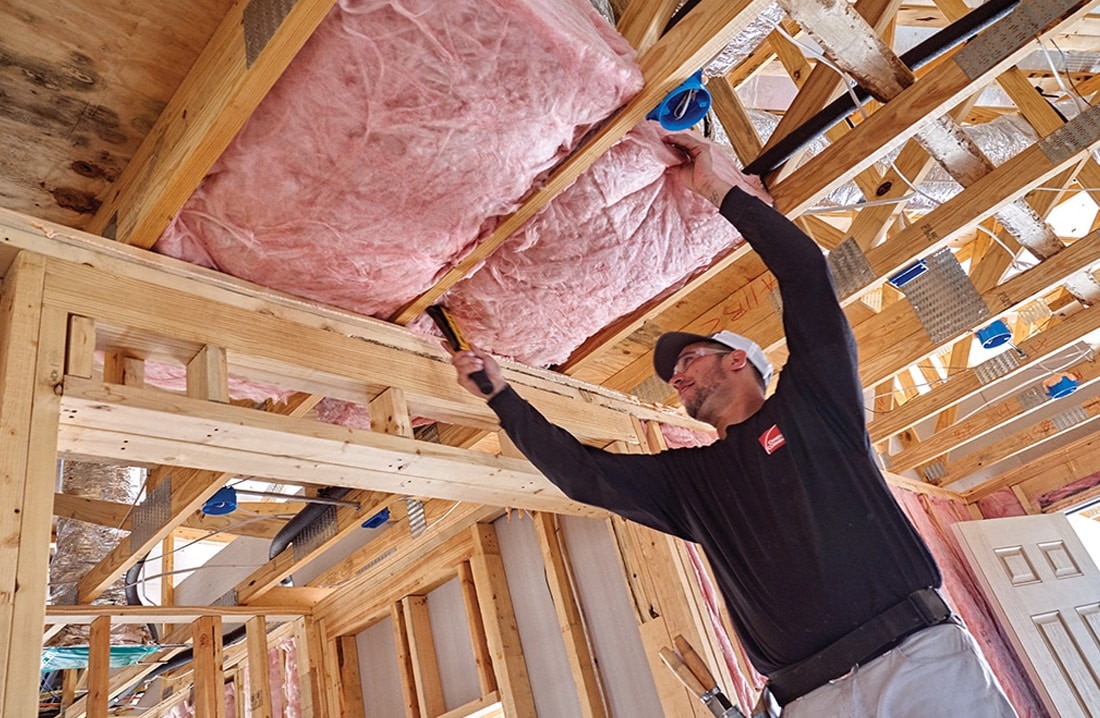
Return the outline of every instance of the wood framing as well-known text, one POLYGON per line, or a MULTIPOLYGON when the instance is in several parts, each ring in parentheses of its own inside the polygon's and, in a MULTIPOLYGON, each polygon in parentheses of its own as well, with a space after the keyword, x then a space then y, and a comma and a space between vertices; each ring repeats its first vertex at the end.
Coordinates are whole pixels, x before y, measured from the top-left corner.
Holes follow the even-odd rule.
MULTIPOLYGON (((534 715, 535 702, 493 522, 511 509, 531 510, 549 592, 582 716, 611 712, 578 591, 558 514, 594 519, 613 543, 664 714, 700 718, 707 714, 655 658, 681 633, 730 684, 695 575, 699 563, 684 545, 570 499, 539 474, 503 434, 492 408, 457 385, 447 352, 403 327, 465 277, 633 129, 666 94, 702 67, 717 118, 742 166, 807 124, 844 86, 829 65, 838 65, 876 97, 833 123, 766 178, 776 205, 827 252, 860 352, 870 437, 897 487, 970 503, 1010 490, 1027 512, 1057 511, 1100 493, 1072 483, 1093 475, 1099 452, 1089 423, 1100 411, 1093 394, 1040 402, 1044 382, 1065 371, 1092 393, 1100 370, 1086 342, 1100 329, 1100 219, 1087 200, 1100 201, 1098 77, 1047 66, 1034 39, 1056 39, 1062 64, 1100 46, 1100 0, 1023 0, 1004 17, 915 70, 901 65, 895 39, 946 26, 972 12, 962 0, 781 1, 779 24, 739 34, 769 8, 763 0, 701 0, 666 32, 678 2, 613 0, 619 30, 635 49, 644 87, 609 117, 599 118, 479 244, 436 274, 435 285, 384 321, 337 310, 148 251, 334 5, 330 0, 271 1, 185 0, 160 14, 121 0, 17 1, 0 10, 4 111, 0 111, 0 205, 0 225, 0 716, 33 715, 39 647, 67 624, 92 624, 91 666, 62 680, 63 716, 96 716, 194 637, 195 662, 165 678, 177 691, 144 712, 159 718, 193 693, 200 715, 219 716, 229 683, 260 718, 272 715, 267 655, 276 637, 295 635, 304 716, 365 716, 356 633, 391 619, 406 716, 534 715), (239 479, 297 484, 308 495, 324 486, 347 487, 354 505, 326 508, 323 538, 296 537, 284 551, 229 585, 217 607, 173 606, 173 576, 162 578, 164 606, 87 606, 151 551, 169 552, 161 571, 174 572, 172 549, 213 530, 231 547, 273 538, 305 502, 249 503, 254 522, 199 512, 215 490, 239 479), (894 273, 949 250, 988 314, 933 340, 914 302, 888 283, 894 273), (45 606, 52 515, 78 519, 128 532, 79 582, 77 606, 45 606), (462 706, 446 705, 425 596, 453 580, 462 596, 479 696, 462 706), (57 458, 119 463, 149 470, 143 499, 133 506, 54 493, 57 458), (180 625, 146 664, 106 673, 110 625, 152 621, 180 625), (1008 325, 1012 343, 990 360, 974 333, 995 319, 1008 325), (280 585, 339 544, 346 553, 300 586, 280 585), (248 624, 247 643, 221 647, 221 623, 248 624), (979 125, 1014 145, 1000 157, 980 141, 979 125), (344 426, 319 419, 340 401, 355 421, 344 426), (371 517, 379 521, 357 549, 343 543, 371 517), (787 37, 814 37, 825 60, 787 37), (1055 220, 1062 212, 1077 213, 1071 230, 1055 220), (841 261, 861 265, 847 277, 841 261)), ((553 371, 502 361, 507 381, 545 415, 589 445, 632 454, 664 450, 660 427, 714 434, 669 406, 675 393, 652 375, 653 342, 664 331, 738 331, 760 342, 778 367, 787 359, 776 281, 748 245, 733 246, 598 330, 553 371)))

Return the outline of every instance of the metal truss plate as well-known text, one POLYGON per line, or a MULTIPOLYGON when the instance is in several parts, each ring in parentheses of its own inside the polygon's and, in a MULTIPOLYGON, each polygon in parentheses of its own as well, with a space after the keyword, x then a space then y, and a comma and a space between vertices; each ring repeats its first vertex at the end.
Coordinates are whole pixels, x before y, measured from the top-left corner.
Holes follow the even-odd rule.
POLYGON ((832 274, 837 296, 842 299, 846 298, 875 281, 876 276, 867 259, 865 254, 854 237, 849 237, 831 250, 828 256, 828 264, 832 274))
POLYGON ((172 485, 171 474, 167 474, 147 495, 144 501, 134 507, 131 518, 130 544, 132 553, 139 553, 150 538, 171 519, 171 505, 172 485))
POLYGON ((407 511, 411 536, 415 538, 422 534, 427 528, 427 524, 424 506, 422 501, 416 498, 406 497, 404 500, 406 504, 407 511))
POLYGON ((946 467, 943 462, 937 460, 925 466, 923 471, 926 481, 934 481, 939 479, 946 475, 946 467))
POLYGON ((1083 422, 1089 419, 1089 415, 1083 407, 1079 405, 1071 409, 1056 416, 1051 418, 1051 422, 1058 431, 1063 431, 1083 422))
POLYGON ((1036 143, 1040 149, 1053 164, 1060 164, 1097 142, 1100 137, 1100 105, 1094 105, 1036 143))
POLYGON ((982 363, 971 368, 975 376, 982 385, 986 385, 1011 372, 1019 367, 1019 358, 1014 350, 1010 350, 1001 353, 982 363))
POLYGON ((991 315, 990 311, 950 249, 944 248, 926 258, 927 271, 904 284, 901 289, 909 300, 922 324, 932 341, 938 344, 969 330, 991 315))
POLYGON ((1042 325, 1049 320, 1052 315, 1052 311, 1043 298, 1038 298, 1017 312, 1019 318, 1029 324, 1036 326, 1042 325))
POLYGON ((337 506, 329 505, 322 510, 317 519, 307 525, 302 532, 295 537, 292 545, 296 561, 301 561, 323 543, 335 537, 337 530, 337 506))
POLYGON ((1029 411, 1047 402, 1050 398, 1048 394, 1043 390, 1042 386, 1037 385, 1026 390, 1017 395, 1016 398, 1020 405, 1025 411, 1029 411))
POLYGON ((1030 41, 1044 29, 1077 6, 1077 0, 1022 0, 1018 6, 1007 15, 976 36, 953 56, 954 61, 969 79, 976 80, 1013 52, 1030 41))
POLYGON ((359 575, 378 565, 390 557, 397 553, 397 549, 391 547, 356 570, 354 575, 359 575))
POLYGON ((209 605, 214 606, 238 606, 238 592, 234 589, 232 589, 211 602, 209 605))
POLYGON ((250 68, 278 29, 295 4, 296 0, 251 0, 243 11, 243 27, 247 66, 250 68))

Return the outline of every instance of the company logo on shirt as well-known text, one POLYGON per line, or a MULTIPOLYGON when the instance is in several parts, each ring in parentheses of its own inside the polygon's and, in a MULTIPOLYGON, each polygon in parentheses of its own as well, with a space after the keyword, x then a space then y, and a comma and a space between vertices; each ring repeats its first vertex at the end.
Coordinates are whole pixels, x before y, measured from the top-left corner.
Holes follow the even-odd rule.
POLYGON ((774 425, 759 436, 759 441, 766 453, 770 455, 780 448, 785 445, 785 438, 780 431, 778 425, 774 425))

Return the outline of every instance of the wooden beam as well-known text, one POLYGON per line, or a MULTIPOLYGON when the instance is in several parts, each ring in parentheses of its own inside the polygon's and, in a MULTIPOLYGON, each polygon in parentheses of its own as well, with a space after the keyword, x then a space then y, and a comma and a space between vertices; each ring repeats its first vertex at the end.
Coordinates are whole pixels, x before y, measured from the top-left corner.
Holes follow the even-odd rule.
MULTIPOLYGON (((433 529, 410 541, 407 549, 369 567, 332 596, 318 603, 313 613, 326 618, 331 636, 356 634, 390 615, 392 601, 398 597, 415 594, 424 595, 455 578, 460 565, 471 558, 473 551, 469 521, 462 521, 461 526, 445 531, 433 529)), ((483 520, 490 520, 500 517, 501 511, 485 511, 483 520)))
POLYGON ((462 594, 463 601, 480 689, 481 695, 496 694, 497 685, 492 665, 492 659, 487 640, 481 613, 479 606, 471 567, 468 561, 464 561, 457 567, 457 576, 462 594))
MULTIPOLYGON (((226 347, 234 376, 363 404, 389 387, 402 388, 414 415, 495 431, 495 414, 480 400, 457 386, 447 353, 439 346, 392 325, 315 304, 177 260, 153 254, 0 208, 0 228, 6 241, 0 245, 0 267, 7 267, 17 250, 26 249, 53 257, 48 278, 51 305, 97 319, 99 349, 139 352, 143 355, 185 363, 205 344, 226 347), (285 336, 296 336, 294 345, 286 344, 285 336)), ((704 425, 677 413, 658 410, 635 399, 548 371, 503 361, 507 380, 549 418, 585 440, 604 441, 631 437, 630 415, 703 430, 704 425)))
POLYGON ((1053 7, 1047 0, 1024 0, 1010 14, 984 31, 963 50, 958 52, 902 91, 843 138, 812 158, 795 173, 770 188, 777 208, 786 214, 797 215, 809 208, 820 198, 871 165, 879 157, 914 136, 919 130, 983 86, 1031 52, 1030 42, 1035 35, 1046 36, 1076 22, 1095 6, 1097 0, 1079 1, 1063 1, 1066 10, 1058 20, 1038 24, 1031 18, 1046 18, 1053 7))
POLYGON ((247 604, 279 585, 281 581, 312 561, 342 540, 361 528, 363 521, 379 512, 391 499, 389 495, 378 492, 358 491, 349 494, 345 499, 359 503, 358 507, 350 506, 328 507, 325 513, 316 519, 317 527, 324 526, 326 530, 318 533, 325 538, 308 541, 303 538, 298 545, 288 546, 277 556, 258 568, 238 583, 232 591, 238 603, 247 604))
MULTIPOLYGON (((66 307, 76 304, 103 324, 98 332, 102 342, 155 352, 181 352, 185 361, 204 344, 215 344, 229 351, 233 375, 277 386, 300 388, 319 395, 364 403, 391 386, 403 389, 412 412, 416 415, 495 430, 497 418, 484 402, 457 386, 448 355, 436 344, 417 339, 400 329, 375 325, 352 332, 367 341, 320 328, 309 327, 252 309, 210 302, 197 292, 175 291, 154 281, 126 281, 90 267, 51 262, 47 288, 51 301, 66 307), (116 336, 106 330, 107 326, 121 328, 116 336), (292 346, 284 340, 287 335, 297 337, 292 346), (209 316, 219 316, 217 324, 205 320, 209 316), (169 326, 171 343, 166 344, 165 333, 169 326)), ((579 436, 602 439, 629 438, 631 413, 647 419, 665 416, 667 422, 695 425, 699 422, 654 409, 610 391, 517 364, 504 362, 506 376, 519 393, 530 399, 548 416, 579 436), (578 413, 575 398, 586 395, 593 401, 578 413)))
MULTIPOLYGON (((769 149, 790 134, 791 131, 800 126, 837 96, 844 89, 844 80, 831 68, 824 63, 818 63, 814 68, 787 110, 780 119, 779 123, 763 149, 769 149)), ((901 0, 857 0, 853 9, 861 16, 879 33, 884 29, 885 21, 893 16, 901 0)))
MULTIPOLYGON (((184 647, 177 645, 159 650, 147 658, 141 663, 112 671, 106 700, 110 701, 122 694, 155 669, 163 662, 168 660, 181 651, 184 647)), ((65 713, 65 718, 84 718, 89 708, 88 696, 86 695, 69 706, 65 713)), ((182 633, 178 632, 164 639, 165 643, 182 643, 188 639, 182 633)))
POLYGON ((534 191, 516 212, 502 220, 494 232, 443 276, 436 285, 395 314, 391 320, 404 325, 417 316, 477 266, 514 232, 568 186, 632 128, 670 92, 711 59, 740 31, 746 27, 768 4, 766 0, 703 0, 671 30, 657 41, 639 60, 645 83, 643 90, 634 97, 591 138, 559 165, 542 185, 534 191))
POLYGON ((263 616, 255 616, 246 623, 246 639, 249 649, 249 705, 253 718, 272 718, 272 693, 271 676, 267 669, 271 662, 267 657, 267 624, 263 616))
MULTIPOLYGON (((1065 124, 1065 120, 1054 108, 1031 84, 1022 71, 1017 68, 1011 68, 997 78, 997 82, 1016 105, 1020 113, 1041 137, 1053 132, 1065 124)), ((1090 155, 1077 172, 1078 179, 1085 190, 1094 200, 1100 203, 1100 165, 1090 155)))
MULTIPOLYGON (((909 302, 899 302, 886 308, 854 328, 862 359, 859 370, 865 384, 873 384, 944 347, 945 342, 933 342, 909 302)), ((987 321, 1015 310, 1058 287, 1066 275, 1100 261, 1100 232, 1088 237, 1087 243, 1078 242, 1060 253, 995 288, 982 293, 981 299, 990 312, 987 321)), ((873 441, 886 437, 873 434, 873 441)))
POLYGON ((425 718, 432 718, 446 711, 442 689, 442 685, 430 622, 426 596, 414 595, 401 598, 401 606, 408 638, 408 643, 420 717, 425 718))
POLYGON ((679 0, 632 0, 620 18, 616 26, 620 33, 639 54, 645 54, 659 39, 662 32, 680 3, 679 0))
POLYGON ((832 3, 821 0, 779 0, 780 6, 822 46, 835 64, 856 78, 871 95, 881 100, 888 100, 914 81, 913 73, 890 49, 879 35, 855 9, 852 5, 832 3))
MULTIPOLYGON (((983 390, 986 385, 973 367, 954 373, 950 381, 911 401, 905 406, 875 418, 867 427, 873 438, 890 436, 914 425, 924 419, 983 390)), ((1090 332, 1100 328, 1100 311, 1092 311, 1100 307, 1095 305, 1072 315, 1062 322, 1039 333, 1018 346, 1023 355, 1017 367, 999 377, 1003 379, 1011 377, 1062 350, 1090 332)))
MULTIPOLYGON (((100 595, 132 566, 153 549, 188 515, 198 509, 230 478, 230 474, 215 474, 211 472, 192 470, 179 470, 173 471, 162 467, 157 473, 163 477, 171 476, 170 501, 173 508, 172 518, 139 541, 134 539, 122 541, 82 577, 78 585, 78 601, 90 602, 100 595)), ((124 439, 119 441, 120 448, 126 446, 124 439)), ((124 462, 124 457, 113 457, 124 462)), ((147 497, 146 501, 155 500, 147 497)))
MULTIPOLYGON (((364 521, 381 511, 392 498, 386 493, 359 491, 347 495, 346 500, 359 503, 358 508, 349 506, 333 507, 317 518, 316 523, 329 527, 323 532, 326 538, 310 542, 308 549, 301 545, 291 546, 252 573, 249 577, 239 582, 235 589, 237 602, 248 603, 275 587, 283 580, 359 529, 364 521)), ((413 439, 413 432, 407 404, 400 389, 390 388, 371 401, 369 406, 372 428, 376 432, 413 439)))
MULTIPOLYGON (((936 431, 917 446, 890 456, 890 467, 892 471, 903 472, 931 461, 987 434, 1008 422, 1020 419, 1048 406, 1045 402, 1026 405, 1020 401, 1026 388, 1016 394, 989 406, 956 423, 937 427, 936 431)), ((1079 378, 1081 390, 1100 380, 1100 363, 1087 359, 1065 369, 1067 373, 1075 374, 1079 378)))
POLYGON ((762 142, 744 105, 737 94, 732 83, 725 77, 719 76, 707 80, 706 88, 711 95, 714 112, 730 140, 735 153, 743 166, 747 165, 761 150, 762 142))
POLYGON ((273 718, 270 674, 269 670, 270 662, 266 621, 263 616, 256 616, 248 620, 246 627, 246 637, 248 652, 249 685, 248 702, 253 718, 273 718))
POLYGON ((192 623, 192 639, 194 662, 194 706, 196 714, 205 718, 226 718, 225 680, 223 664, 222 625, 221 616, 201 616, 192 623))
POLYGON ((64 371, 68 317, 65 313, 43 310, 44 263, 41 257, 21 253, 16 257, 0 289, 0 661, 4 668, 0 681, 0 715, 20 716, 37 714, 39 671, 51 528, 50 505, 56 478, 56 425, 59 409, 56 388, 64 371))
POLYGON ((166 606, 152 605, 138 606, 100 605, 46 605, 44 625, 90 624, 100 617, 110 616, 115 624, 142 624, 152 622, 191 623, 197 618, 203 616, 220 616, 225 622, 244 621, 255 616, 262 616, 274 621, 293 620, 309 612, 298 606, 276 605, 237 606, 166 606))
MULTIPOLYGON (((247 17, 254 8, 246 3, 230 4, 229 11, 117 181, 112 186, 88 228, 93 232, 104 234, 113 224, 118 241, 143 247, 151 247, 249 117, 333 5, 332 0, 302 0, 285 6, 285 15, 256 56, 248 57, 246 35, 257 22, 247 17)), ((254 37, 261 37, 264 31, 253 29, 254 37)))
POLYGON ((228 382, 228 368, 225 348, 205 344, 187 364, 186 381, 187 395, 193 398, 224 403, 229 403, 228 382))
POLYGON ((418 690, 414 673, 413 660, 410 645, 409 633, 406 621, 403 601, 399 600, 392 603, 390 612, 399 677, 401 685, 405 711, 405 715, 409 717, 421 716, 421 712, 419 707, 418 690))
POLYGON ((1094 473, 1100 459, 1100 435, 1095 432, 1063 446, 1056 448, 1020 467, 1011 469, 972 489, 962 492, 963 498, 968 502, 973 503, 1004 488, 1052 478, 1055 485, 1064 485, 1094 473))
POLYGON ((66 373, 86 378, 91 378, 94 366, 95 332, 95 323, 93 319, 71 314, 69 318, 68 337, 66 355, 66 373))
MULTIPOLYGON (((234 473, 408 495, 432 497, 594 516, 607 513, 567 498, 529 463, 405 438, 357 430, 159 392, 68 378, 65 387, 65 420, 58 435, 64 452, 146 462, 166 460, 218 472, 222 482, 234 473), (272 446, 281 446, 278 454, 269 453, 272 446)), ((187 501, 186 513, 190 513, 212 494, 207 471, 174 479, 187 501)), ((82 583, 88 591, 104 581, 109 573, 137 559, 129 552, 118 548, 102 569, 87 575, 82 583)), ((163 538, 164 529, 154 534, 156 542, 163 538)))
POLYGON ((569 572, 569 563, 564 544, 560 539, 560 528, 553 514, 538 512, 533 518, 546 572, 547 583, 551 594, 581 709, 581 715, 587 718, 603 718, 607 714, 593 657, 590 650, 580 608, 577 603, 572 579, 569 572))
MULTIPOLYGON (((310 581, 309 586, 340 586, 336 601, 339 596, 353 596, 395 572, 414 569, 418 555, 422 558, 441 543, 464 531, 474 523, 498 516, 503 510, 479 505, 432 499, 424 502, 426 521, 431 530, 414 537, 410 533, 407 516, 403 515, 391 523, 384 532, 331 568, 310 581)), ((347 628, 340 633, 354 632, 347 628)), ((391 516, 396 512, 391 508, 391 516)))
POLYGON ((476 589, 501 700, 504 706, 506 715, 519 718, 536 715, 527 669, 524 661, 510 595, 495 530, 490 524, 478 524, 470 529, 474 550, 471 566, 476 589))
MULTIPOLYGON (((77 519, 102 526, 130 531, 130 517, 131 509, 129 505, 67 494, 54 493, 53 510, 55 516, 72 519, 77 519)), ((181 526, 204 532, 222 532, 231 536, 249 536, 269 539, 274 537, 285 524, 285 520, 277 518, 256 518, 242 525, 240 516, 217 516, 205 514, 200 511, 187 515, 181 526)), ((295 514, 305 503, 296 501, 274 504, 287 507, 282 511, 289 516, 295 514)), ((257 503, 244 502, 238 504, 238 510, 246 515, 257 503)))
POLYGON ((340 636, 335 640, 336 656, 340 689, 340 704, 341 716, 348 718, 366 718, 367 714, 362 689, 357 643, 355 636, 340 636))
POLYGON ((946 474, 934 480, 939 485, 948 485, 977 471, 1027 450, 1033 449, 1072 430, 1079 430, 1084 426, 1093 424, 1100 415, 1100 397, 1094 397, 1081 402, 1059 402, 1065 414, 1071 414, 1075 423, 1069 424, 1056 420, 1060 417, 1045 419, 1021 430, 1016 431, 978 450, 953 459, 946 464, 946 474))
POLYGON ((111 616, 103 615, 92 621, 89 634, 88 694, 88 718, 108 718, 108 693, 111 669, 110 663, 111 643, 111 616))

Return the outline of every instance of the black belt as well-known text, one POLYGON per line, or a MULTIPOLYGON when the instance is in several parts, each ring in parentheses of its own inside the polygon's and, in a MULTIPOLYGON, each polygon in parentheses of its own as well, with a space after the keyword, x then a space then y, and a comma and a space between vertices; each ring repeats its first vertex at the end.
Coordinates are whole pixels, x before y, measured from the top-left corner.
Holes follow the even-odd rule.
POLYGON ((873 618, 815 654, 797 663, 774 672, 768 678, 768 687, 780 705, 784 705, 849 672, 855 666, 864 664, 883 654, 909 635, 923 628, 944 622, 953 614, 936 589, 928 588, 914 592, 906 599, 873 618))

